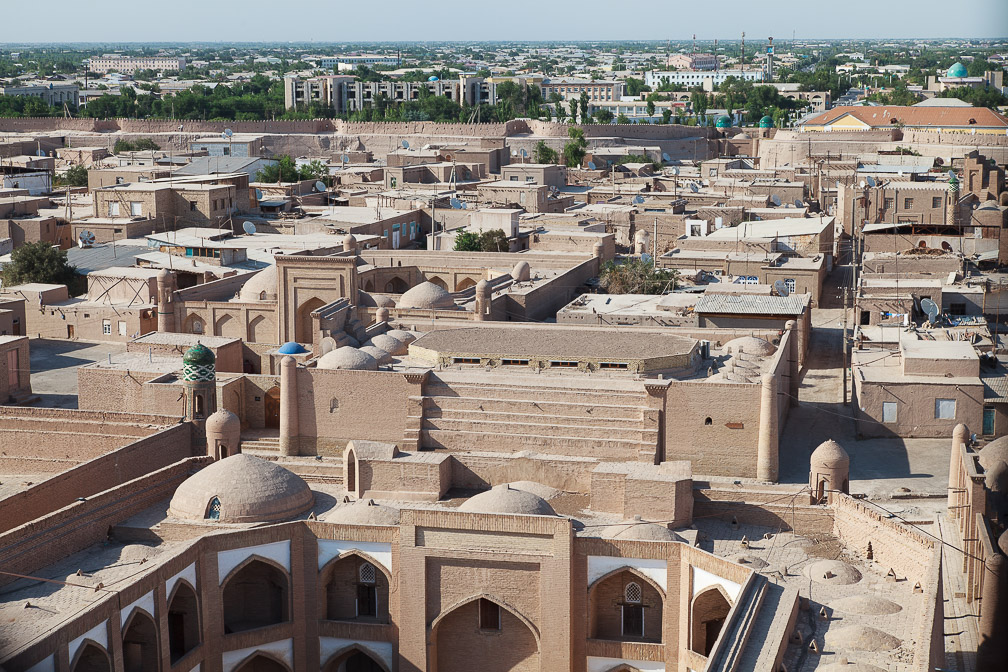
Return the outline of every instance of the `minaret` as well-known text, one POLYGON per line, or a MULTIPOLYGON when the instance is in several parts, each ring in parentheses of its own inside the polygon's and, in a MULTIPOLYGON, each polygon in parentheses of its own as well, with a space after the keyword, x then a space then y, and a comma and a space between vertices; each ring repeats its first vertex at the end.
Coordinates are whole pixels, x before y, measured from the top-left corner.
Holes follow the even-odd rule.
POLYGON ((156 276, 157 290, 157 330, 163 333, 175 331, 174 303, 172 299, 176 281, 174 272, 162 268, 156 276))
POLYGON ((297 361, 289 355, 282 358, 280 365, 280 455, 291 456, 299 454, 299 421, 297 375, 297 361))
POLYGON ((217 410, 216 397, 215 356, 210 349, 198 342, 195 346, 188 349, 183 356, 182 378, 184 390, 185 406, 184 411, 185 419, 195 425, 194 440, 201 448, 206 438, 205 429, 206 419, 217 410))
POLYGON ((959 213, 958 209, 959 193, 959 182, 955 174, 951 172, 948 182, 948 200, 945 218, 945 225, 949 227, 958 227, 959 223, 959 213))

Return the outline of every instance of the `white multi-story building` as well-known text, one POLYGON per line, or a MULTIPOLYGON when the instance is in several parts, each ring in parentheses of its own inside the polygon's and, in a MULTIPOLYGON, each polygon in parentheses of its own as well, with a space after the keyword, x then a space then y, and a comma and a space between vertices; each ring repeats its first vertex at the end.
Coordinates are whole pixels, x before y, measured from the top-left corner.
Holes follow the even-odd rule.
POLYGON ((35 97, 42 99, 49 106, 61 106, 65 103, 77 107, 79 103, 79 86, 74 83, 61 83, 41 81, 35 81, 16 86, 0 86, 0 95, 35 97))
POLYGON ((93 72, 100 73, 117 72, 125 74, 132 74, 140 70, 169 71, 180 71, 186 68, 186 59, 182 57, 156 56, 135 56, 105 55, 88 59, 88 69, 93 72))
POLYGON ((713 86, 720 86, 729 76, 753 82, 763 82, 765 73, 761 69, 741 70, 730 70, 703 71, 695 70, 673 71, 648 71, 645 75, 645 83, 653 89, 656 89, 664 84, 670 84, 682 86, 686 88, 699 87, 709 89, 713 86))
POLYGON ((339 66, 354 68, 360 65, 373 66, 381 66, 398 67, 401 61, 398 56, 372 55, 336 55, 338 56, 325 57, 319 58, 319 68, 333 70, 341 69, 339 66))

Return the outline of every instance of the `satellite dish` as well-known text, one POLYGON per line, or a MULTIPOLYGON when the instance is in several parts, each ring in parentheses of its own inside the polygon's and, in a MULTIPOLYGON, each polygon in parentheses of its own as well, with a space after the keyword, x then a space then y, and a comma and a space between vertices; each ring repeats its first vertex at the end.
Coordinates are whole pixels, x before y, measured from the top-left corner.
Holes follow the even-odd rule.
POLYGON ((223 133, 224 137, 230 138, 233 136, 233 132, 230 128, 226 128, 223 133))
POLYGON ((246 234, 252 235, 256 233, 256 228, 254 224, 248 221, 246 221, 241 225, 246 234))
POLYGON ((462 209, 467 209, 468 205, 464 202, 460 202, 461 208, 462 209))
POLYGON ((528 155, 528 153, 526 149, 522 148, 520 151, 520 154, 522 158, 526 158, 528 155))
POLYGON ((937 322, 937 318, 940 311, 936 303, 932 300, 928 298, 921 299, 921 309, 927 314, 929 323, 933 325, 937 322))
POLYGON ((95 237, 93 233, 86 229, 81 231, 78 237, 78 244, 80 248, 89 248, 93 246, 95 242, 95 237))
POLYGON ((44 151, 45 150, 38 149, 37 152, 37 156, 41 157, 45 157, 46 155, 44 151))
POLYGON ((511 152, 511 156, 513 157, 517 157, 518 155, 518 154, 517 150, 512 150, 511 152))
POLYGON ((951 178, 956 177, 956 175, 955 171, 950 169, 948 172, 948 176, 951 178))
POLYGON ((350 161, 350 157, 346 154, 342 154, 341 159, 342 163, 347 163, 350 161))
POLYGON ((402 148, 408 150, 410 147, 409 142, 405 140, 402 140, 401 143, 402 148))
POLYGON ((431 75, 428 79, 429 82, 435 82, 439 81, 439 77, 434 75, 431 75))
POLYGON ((695 183, 691 183, 689 184, 690 190, 694 193, 698 193, 699 189, 695 183))
POLYGON ((663 161, 667 162, 671 161, 671 159, 668 153, 663 153, 662 156, 663 161))
POLYGON ((261 190, 257 188, 255 190, 255 196, 257 201, 259 201, 263 200, 263 194, 261 190))
POLYGON ((794 204, 796 208, 803 208, 804 204, 801 199, 795 199, 794 204))
POLYGON ((773 205, 779 207, 782 203, 781 199, 780 198, 777 194, 773 194, 771 197, 771 201, 773 205))
POLYGON ((783 280, 776 280, 773 285, 774 288, 779 296, 784 297, 789 296, 789 290, 786 284, 783 280))
POLYGON ((673 167, 672 169, 672 173, 674 176, 678 176, 680 172, 679 167, 673 167))
POLYGON ((642 204, 645 200, 643 196, 639 195, 634 198, 634 203, 638 204, 642 204))
POLYGON ((452 209, 461 209, 462 205, 461 201, 457 197, 452 197, 449 202, 452 209))
POLYGON ((591 170, 596 170, 596 164, 593 162, 589 162, 588 164, 588 168, 591 170))
POLYGON ((316 181, 315 186, 316 191, 320 192, 324 192, 326 189, 326 185, 321 181, 316 181))
POLYGON ((873 188, 877 185, 876 181, 873 177, 869 176, 866 179, 867 185, 872 188, 873 188))
POLYGON ((866 182, 863 180, 861 180, 860 182, 860 186, 863 190, 866 186, 866 182))

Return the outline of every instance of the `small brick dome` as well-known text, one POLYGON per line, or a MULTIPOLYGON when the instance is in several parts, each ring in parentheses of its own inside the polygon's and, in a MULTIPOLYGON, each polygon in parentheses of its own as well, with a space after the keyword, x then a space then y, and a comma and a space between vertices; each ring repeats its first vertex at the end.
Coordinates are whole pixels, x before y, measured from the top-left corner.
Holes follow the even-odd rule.
POLYGON ((459 511, 482 513, 556 516, 555 512, 549 503, 544 499, 528 491, 516 489, 509 484, 503 484, 469 498, 459 507, 459 511))
POLYGON ((377 370, 378 362, 373 356, 357 348, 349 346, 343 346, 328 353, 319 358, 316 365, 317 369, 366 370, 377 370))
POLYGON ((444 289, 426 280, 412 288, 402 295, 397 306, 402 309, 450 310, 456 307, 451 295, 444 289))

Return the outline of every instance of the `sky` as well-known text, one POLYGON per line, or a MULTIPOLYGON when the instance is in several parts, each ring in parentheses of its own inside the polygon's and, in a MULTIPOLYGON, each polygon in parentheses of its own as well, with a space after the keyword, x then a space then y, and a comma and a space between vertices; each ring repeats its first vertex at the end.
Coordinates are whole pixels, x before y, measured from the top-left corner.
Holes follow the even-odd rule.
POLYGON ((495 2, 484 0, 319 0, 310 3, 278 0, 36 0, 32 2, 0 0, 0 43, 91 42, 288 42, 558 40, 689 39, 694 32, 699 39, 738 39, 744 30, 748 40, 804 38, 1008 38, 1008 0, 846 0, 842 3, 787 0, 654 0, 645 3, 622 0, 507 0, 495 2))

